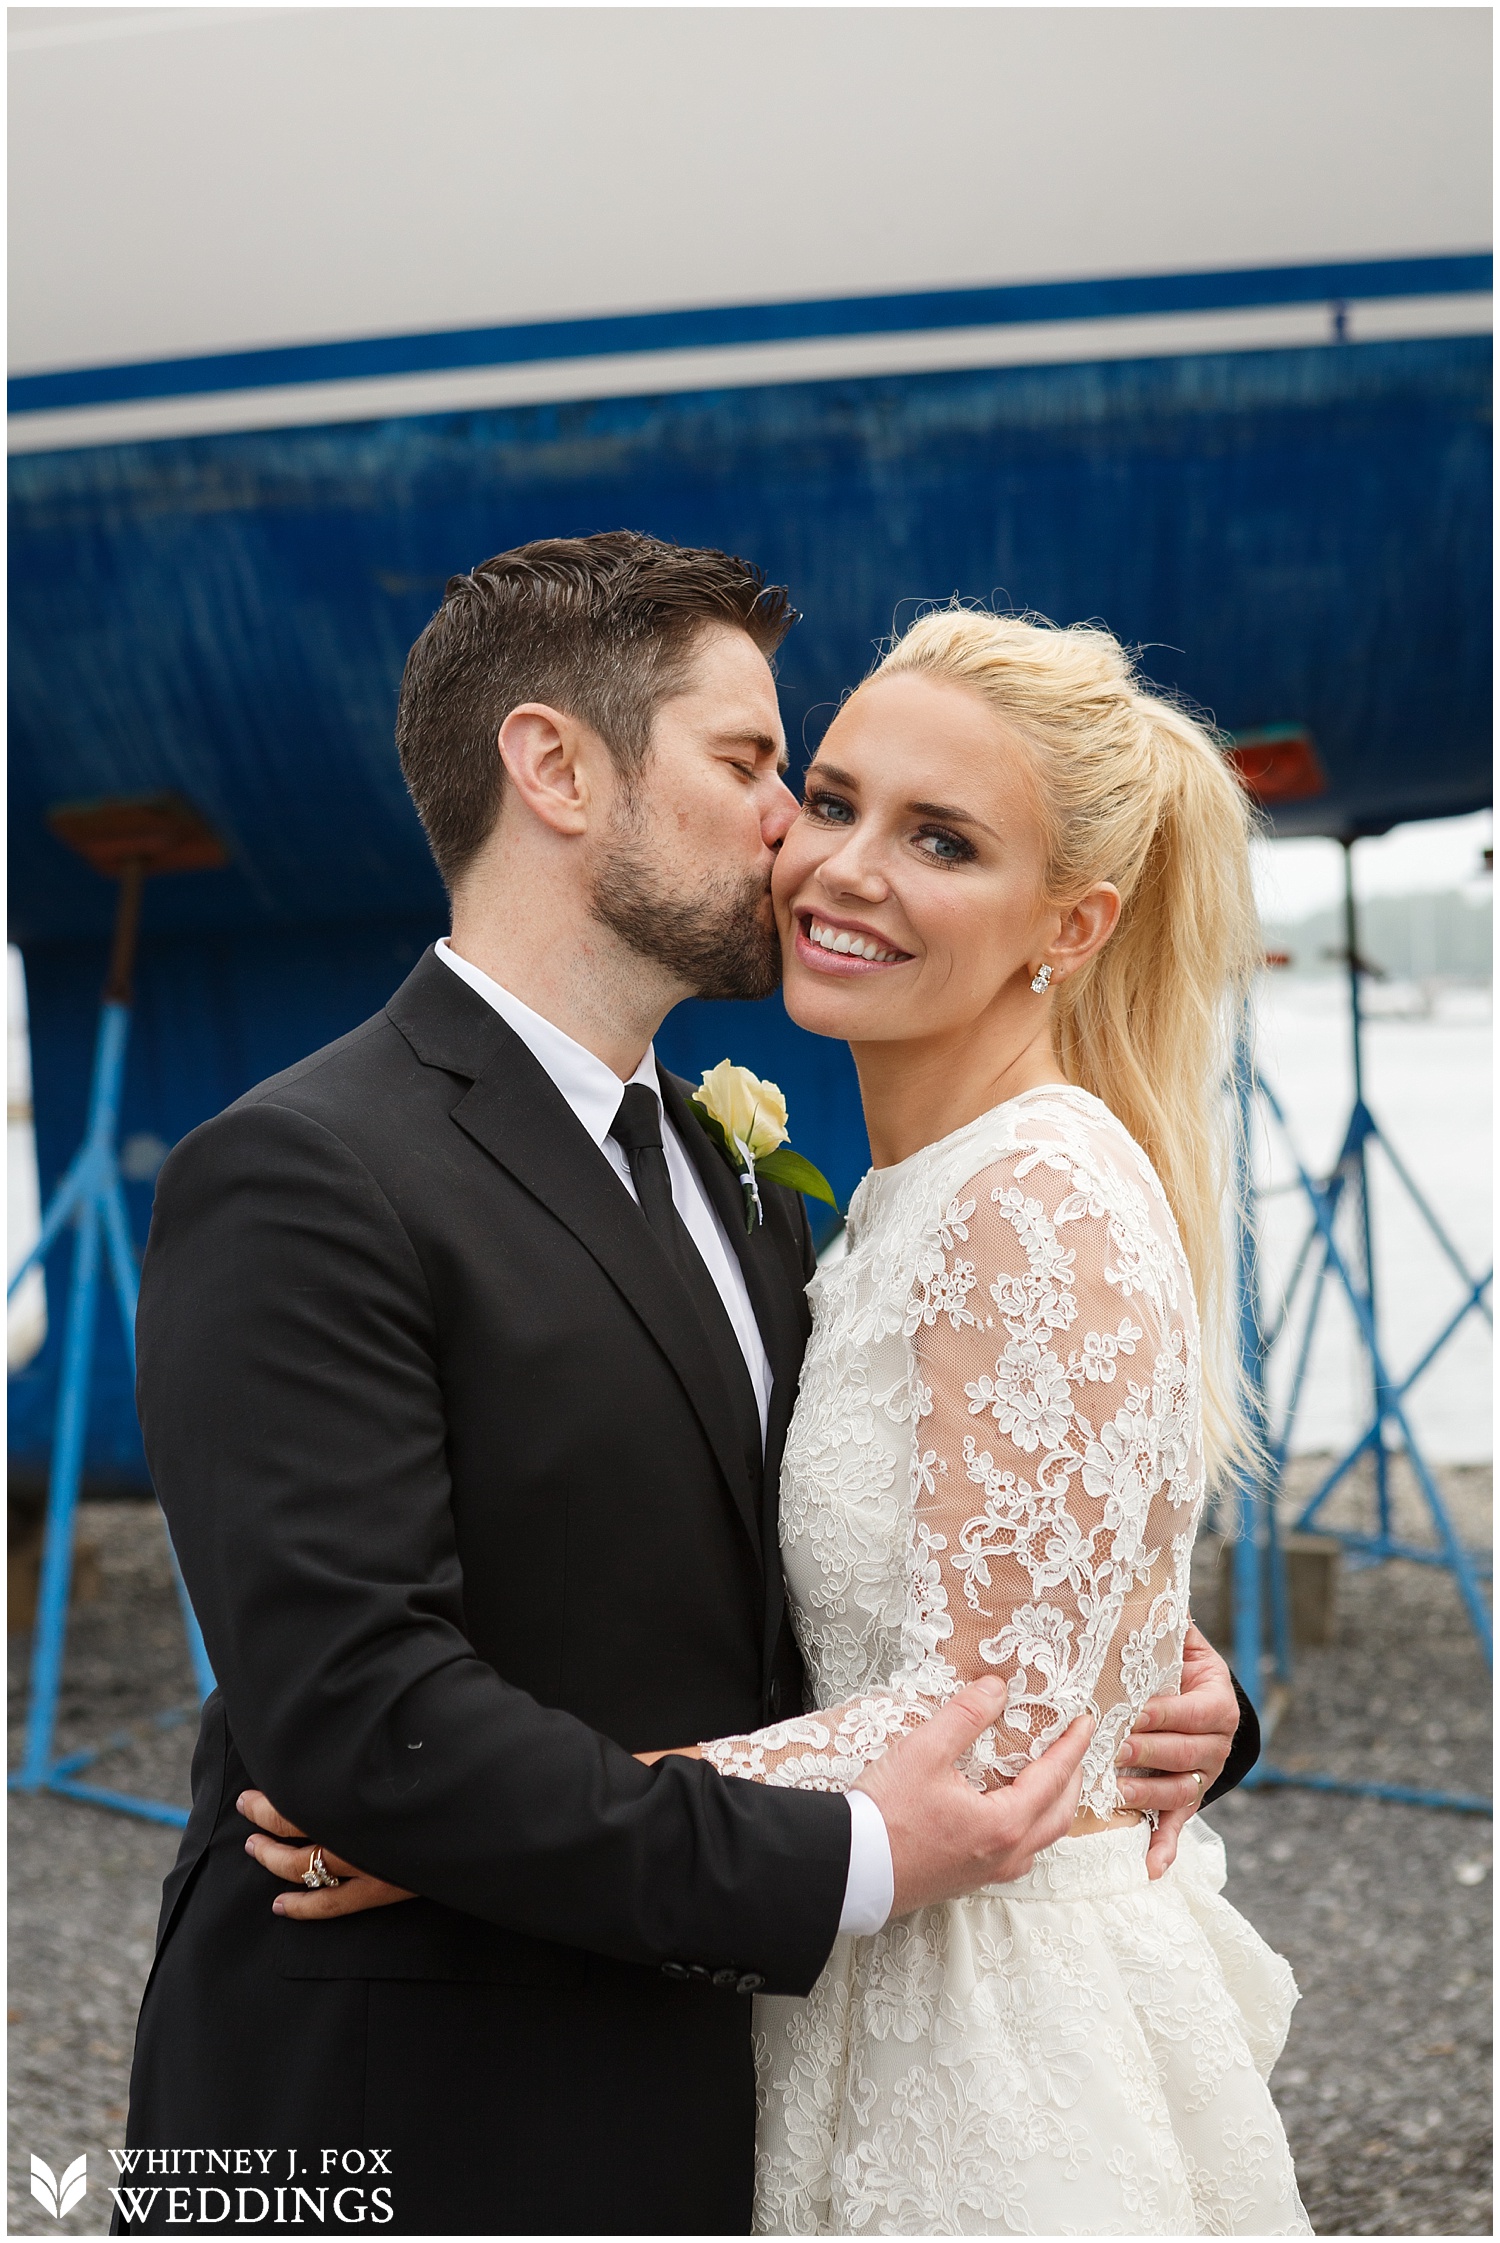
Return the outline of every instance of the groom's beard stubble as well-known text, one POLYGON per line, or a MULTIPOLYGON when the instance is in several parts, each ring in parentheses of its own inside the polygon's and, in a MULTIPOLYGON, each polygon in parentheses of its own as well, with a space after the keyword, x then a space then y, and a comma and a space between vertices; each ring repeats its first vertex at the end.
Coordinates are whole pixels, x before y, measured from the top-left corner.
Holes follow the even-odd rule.
POLYGON ((641 956, 673 971, 702 998, 761 999, 778 989, 782 975, 780 946, 767 884, 755 875, 718 877, 695 899, 686 901, 639 834, 621 828, 601 860, 591 886, 588 904, 594 916, 641 956))

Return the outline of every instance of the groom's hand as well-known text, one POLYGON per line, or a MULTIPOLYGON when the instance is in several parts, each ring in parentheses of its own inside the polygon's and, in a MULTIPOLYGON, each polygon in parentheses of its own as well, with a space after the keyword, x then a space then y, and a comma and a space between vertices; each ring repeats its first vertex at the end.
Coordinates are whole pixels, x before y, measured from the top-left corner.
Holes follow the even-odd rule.
POLYGON ((264 1793, 252 1789, 241 1794, 236 1803, 239 1813, 258 1827, 246 1843, 245 1851, 263 1867, 296 1889, 277 1896, 271 1911, 297 1920, 316 1920, 346 1915, 412 1898, 415 1894, 366 1874, 314 1842, 280 1814, 264 1793), (315 1852, 331 1884, 308 1889, 304 1882, 315 1852))
POLYGON ((1007 1787, 979 1793, 954 1765, 1004 1710, 1007 1686, 997 1678, 984 1678, 958 1693, 918 1730, 897 1741, 860 1779, 856 1787, 875 1799, 887 1827, 894 1871, 894 1916, 966 1894, 985 1884, 1015 1880, 1029 1872, 1036 1854, 1068 1832, 1079 1802, 1081 1761, 1094 1731, 1092 1719, 1081 1717, 1007 1787))
POLYGON ((1229 1667, 1196 1627, 1189 1626, 1184 1644, 1180 1692, 1149 1699, 1118 1756, 1120 1798, 1129 1807, 1154 1809, 1159 1817, 1147 1855, 1148 1874, 1155 1880, 1174 1861, 1180 1833, 1222 1771, 1229 1756, 1240 1721, 1240 1709, 1229 1667))

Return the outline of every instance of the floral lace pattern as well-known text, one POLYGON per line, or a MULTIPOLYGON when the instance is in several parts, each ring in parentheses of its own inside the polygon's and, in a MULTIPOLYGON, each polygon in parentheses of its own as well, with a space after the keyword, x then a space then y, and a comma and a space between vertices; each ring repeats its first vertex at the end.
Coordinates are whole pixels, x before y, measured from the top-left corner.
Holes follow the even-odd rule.
POLYGON ((783 1469, 780 1531, 795 1618, 819 1712, 706 1748, 721 1770, 770 1782, 843 1789, 885 1746, 977 1674, 1000 1671, 1010 1691, 1002 1723, 975 1750, 977 1780, 1010 1777, 1086 1709, 1100 1722, 1085 1765, 1085 1804, 1105 1819, 1117 1809, 1114 1754, 1147 1697, 1176 1683, 1187 1616, 1188 1559, 1203 1497, 1197 1325, 1189 1276, 1166 1200, 1138 1149, 1096 1100, 1063 1088, 1015 1099, 943 1143, 864 1181, 850 1210, 848 1256, 814 1280, 815 1323, 783 1469))
MULTIPOLYGON (((1006 1782, 1085 1709, 1099 1725, 1084 1764, 1084 1806, 1105 1821, 1118 1809, 1114 1756, 1143 1703, 1179 1680, 1191 1551, 1203 1499, 1199 1338, 1191 1280, 1165 1194, 1140 1150, 1098 1100, 1059 1086, 1025 1094, 860 1186, 850 1209, 847 1255, 813 1280, 814 1325, 782 1471, 781 1534, 788 1586, 814 1703, 799 1717, 703 1748, 723 1773, 775 1784, 845 1790, 888 1745, 980 1673, 1004 1676, 1006 1709, 970 1756, 973 1782, 1006 1782)), ((841 1940, 809 2000, 757 2003, 762 2102, 757 2229, 773 2233, 1308 2233, 1279 2121, 1264 2084, 1296 1999, 1289 1970, 1217 1895, 1214 1838, 1192 1826, 1180 1869, 1149 1884, 1142 1831, 1129 1825, 1061 1841, 1025 1880, 895 1922, 873 1939, 841 1940)))

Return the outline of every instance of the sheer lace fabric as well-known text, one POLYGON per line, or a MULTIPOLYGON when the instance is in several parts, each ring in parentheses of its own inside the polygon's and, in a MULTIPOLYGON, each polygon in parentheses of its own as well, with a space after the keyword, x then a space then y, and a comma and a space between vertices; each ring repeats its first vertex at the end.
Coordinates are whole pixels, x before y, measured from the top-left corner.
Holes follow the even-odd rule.
POLYGON ((1085 1766, 1085 1804, 1104 1817, 1117 1809, 1114 1754, 1147 1697, 1176 1683, 1187 1616, 1188 1561, 1203 1495, 1197 1327, 1190 1280, 1166 1201, 1147 1162, 1103 1107, 1077 1090, 1034 1092, 861 1186, 850 1214, 848 1257, 815 1280, 816 1320, 782 1478, 781 1534, 794 1614, 820 1712, 707 1748, 720 1769, 770 1782, 845 1788, 887 1743, 980 1673, 1001 1673, 1010 1688, 1004 1719, 976 1751, 976 1774, 1011 1776, 1084 1710, 1100 1720, 1085 1766))
MULTIPOLYGON (((1145 1699, 1179 1680, 1191 1549, 1203 1498, 1199 1338, 1190 1276, 1168 1205, 1148 1161, 1106 1108, 1086 1093, 1062 1086, 1028 1093, 861 1185, 850 1208, 847 1255, 813 1281, 814 1325, 782 1472, 783 1561, 813 1704, 801 1717, 703 1748, 724 1773, 776 1784, 845 1790, 886 1747, 979 1673, 1006 1679, 1006 1711, 973 1752, 972 1780, 1004 1783, 1084 1710, 1099 1722, 1084 1768, 1084 1805, 1102 1820, 1118 1810, 1114 1755, 1145 1699)), ((1193 1870, 1149 1884, 1143 1831, 1130 1826, 1066 1840, 1037 1863, 1035 1892, 1010 1885, 905 1919, 870 1940, 841 1941, 809 2002, 762 2004, 759 2221, 764 2232, 1306 2233, 1282 2132, 1263 2083, 1296 1999, 1288 1969, 1193 1870), (1201 2012, 1186 2041, 1163 2017, 1201 2012)), ((1216 1843, 1205 1831, 1190 1850, 1199 1873, 1216 1843)))

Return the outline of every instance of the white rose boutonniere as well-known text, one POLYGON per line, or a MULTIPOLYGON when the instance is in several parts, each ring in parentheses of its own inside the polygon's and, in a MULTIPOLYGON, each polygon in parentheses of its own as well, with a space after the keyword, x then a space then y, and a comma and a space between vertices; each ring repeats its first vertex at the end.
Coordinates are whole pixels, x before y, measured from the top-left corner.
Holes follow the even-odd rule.
POLYGON ((788 1145, 787 1107, 780 1088, 726 1059, 705 1073, 690 1101, 695 1116, 733 1168, 745 1190, 747 1231, 763 1218, 759 1179, 786 1185, 838 1207, 833 1191, 819 1170, 788 1145))

